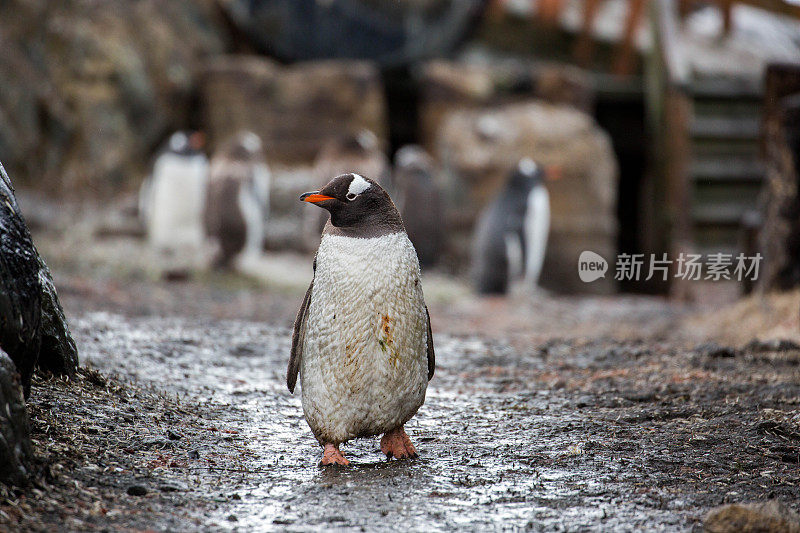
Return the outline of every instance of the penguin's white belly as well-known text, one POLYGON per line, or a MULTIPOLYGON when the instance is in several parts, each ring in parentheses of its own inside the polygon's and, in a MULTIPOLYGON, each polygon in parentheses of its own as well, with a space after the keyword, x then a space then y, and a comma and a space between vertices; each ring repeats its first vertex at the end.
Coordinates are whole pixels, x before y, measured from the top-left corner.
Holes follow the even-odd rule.
POLYGON ((203 155, 188 157, 171 154, 163 154, 155 163, 150 193, 152 204, 149 210, 148 237, 151 244, 160 248, 200 247, 203 239, 202 216, 206 193, 208 165, 203 155))
POLYGON ((324 234, 317 256, 317 266, 307 321, 301 368, 302 402, 306 419, 315 435, 322 442, 339 443, 358 437, 380 434, 400 426, 415 414, 424 401, 427 384, 427 322, 416 253, 405 232, 364 239, 324 234))

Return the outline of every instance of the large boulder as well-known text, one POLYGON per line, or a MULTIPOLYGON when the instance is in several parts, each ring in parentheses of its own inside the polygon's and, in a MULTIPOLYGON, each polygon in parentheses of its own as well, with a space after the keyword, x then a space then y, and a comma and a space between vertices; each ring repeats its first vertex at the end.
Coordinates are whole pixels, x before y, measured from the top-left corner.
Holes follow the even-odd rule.
POLYGON ((488 110, 469 110, 453 112, 446 119, 437 136, 438 156, 445 168, 441 185, 445 195, 449 231, 455 264, 466 264, 474 225, 480 212, 503 186, 511 169, 524 157, 529 157, 541 164, 560 168, 561 179, 547 183, 551 205, 551 232, 541 279, 543 287, 562 292, 608 293, 614 290, 613 275, 588 284, 581 283, 577 274, 578 257, 583 250, 592 250, 613 263, 616 251, 617 225, 615 211, 617 180, 617 166, 609 136, 597 126, 592 117, 571 107, 532 101, 527 103, 507 105, 488 110))
POLYGON ((0 346, 16 365, 27 391, 32 373, 37 362, 41 344, 41 307, 42 299, 39 257, 26 224, 19 211, 10 181, 0 164, 0 346))
POLYGON ((6 164, 22 184, 63 192, 84 188, 109 193, 134 182, 145 172, 151 151, 172 130, 188 122, 200 58, 225 51, 224 28, 212 0, 178 2, 109 0, 102 2, 83 0, 44 1, 12 0, 0 3, 0 118, 0 151, 6 164))
POLYGON ((421 142, 429 149, 433 149, 437 134, 450 112, 466 109, 484 109, 535 98, 546 102, 569 105, 588 113, 593 105, 591 80, 587 74, 578 68, 559 64, 506 60, 498 62, 458 61, 434 60, 421 65, 415 72, 420 91, 420 106, 419 115, 421 142))
POLYGON ((78 362, 77 350, 73 340, 57 295, 50 271, 33 244, 30 233, 19 210, 10 180, 0 162, 0 346, 10 357, 19 372, 26 396, 29 392, 31 376, 37 364, 44 370, 58 374, 72 375, 76 370, 78 362))
POLYGON ((22 389, 20 376, 14 364, 5 352, 0 349, 0 403, 3 407, 0 411, 0 482, 21 487, 28 484, 29 469, 33 458, 33 451, 30 436, 30 426, 22 389))
POLYGON ((448 55, 467 35, 479 20, 479 16, 488 2, 483 0, 220 0, 221 5, 236 26, 261 50, 288 62, 325 58, 357 58, 374 60, 388 66, 402 65, 430 57, 448 55))
POLYGON ((362 130, 370 130, 382 140, 387 138, 386 108, 383 88, 379 72, 372 63, 360 61, 322 61, 283 66, 264 58, 253 56, 225 56, 216 58, 208 64, 202 79, 202 102, 207 130, 213 145, 242 130, 254 131, 263 140, 269 164, 294 164, 311 162, 325 143, 342 135, 355 135, 362 130))

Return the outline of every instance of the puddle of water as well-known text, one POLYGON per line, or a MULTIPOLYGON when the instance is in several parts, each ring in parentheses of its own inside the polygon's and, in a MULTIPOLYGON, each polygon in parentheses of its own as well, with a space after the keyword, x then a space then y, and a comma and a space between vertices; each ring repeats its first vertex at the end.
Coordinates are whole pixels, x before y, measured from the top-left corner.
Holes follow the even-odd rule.
POLYGON ((688 522, 685 514, 658 509, 642 497, 629 495, 630 485, 618 464, 591 458, 585 452, 587 418, 564 410, 569 401, 556 391, 526 390, 512 394, 484 391, 480 376, 467 383, 462 376, 472 362, 508 353, 508 346, 440 336, 437 348, 438 368, 425 405, 406 428, 421 454, 420 460, 386 462, 379 451, 377 438, 347 443, 342 449, 354 464, 346 470, 317 468, 321 452, 303 419, 299 395, 292 396, 285 390, 284 373, 289 350, 289 330, 242 322, 198 322, 177 318, 130 318, 96 312, 74 322, 83 360, 106 372, 185 396, 217 414, 207 422, 238 432, 232 437, 244 450, 233 464, 220 464, 213 485, 207 480, 205 490, 224 495, 207 520, 219 529, 257 530, 378 528, 395 523, 410 531, 463 529, 472 530, 533 527, 544 531, 596 527, 618 530, 646 522, 648 530, 667 530, 688 522))

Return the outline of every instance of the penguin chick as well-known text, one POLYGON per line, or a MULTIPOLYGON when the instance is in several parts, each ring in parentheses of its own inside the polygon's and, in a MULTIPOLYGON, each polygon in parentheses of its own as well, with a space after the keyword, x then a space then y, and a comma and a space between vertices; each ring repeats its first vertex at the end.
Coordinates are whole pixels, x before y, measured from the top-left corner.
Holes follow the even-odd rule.
POLYGON ((475 288, 479 293, 506 293, 511 282, 522 281, 527 288, 533 288, 537 286, 545 254, 550 223, 550 208, 549 197, 545 184, 545 170, 530 159, 525 157, 512 171, 504 188, 482 213, 477 224, 473 241, 472 264, 472 275, 475 288))
MULTIPOLYGON (((381 186, 387 187, 390 173, 390 163, 382 148, 378 138, 371 131, 364 129, 355 134, 345 134, 326 143, 321 149, 314 163, 313 178, 313 187, 322 187, 329 181, 331 176, 336 176, 350 172, 354 172, 361 175, 374 177, 381 186)), ((325 224, 327 217, 323 211, 308 210, 304 213, 303 226, 303 241, 306 249, 312 250, 319 244, 320 234, 325 224)))
POLYGON ((223 144, 212 159, 208 191, 204 215, 205 229, 207 236, 219 244, 219 253, 215 261, 215 267, 228 268, 235 256, 241 252, 256 255, 261 252, 269 208, 270 172, 264 157, 261 140, 255 133, 243 132, 236 135, 223 144))
POLYGON ((420 146, 408 145, 399 149, 395 156, 395 168, 392 181, 397 195, 397 204, 405 224, 407 233, 417 252, 421 265, 425 267, 435 264, 443 250, 445 239, 445 222, 443 214, 444 208, 439 191, 434 182, 436 170, 434 161, 420 146))
POLYGON ((300 199, 323 208, 330 213, 314 263, 314 276, 295 320, 287 379, 288 388, 293 393, 299 372, 302 388, 302 405, 306 420, 324 450, 321 465, 350 463, 339 451, 339 444, 352 439, 382 434, 381 449, 389 458, 417 457, 416 451, 402 427, 424 403, 427 384, 434 374, 435 358, 429 315, 424 301, 417 255, 405 231, 401 217, 386 191, 374 181, 357 174, 345 174, 335 178, 320 190, 303 194, 300 199))
POLYGON ((202 219, 208 176, 208 159, 201 150, 203 145, 202 133, 175 132, 156 158, 151 177, 144 182, 140 191, 140 213, 146 228, 148 242, 158 250, 176 253, 187 248, 198 249, 202 246, 203 234, 202 219))

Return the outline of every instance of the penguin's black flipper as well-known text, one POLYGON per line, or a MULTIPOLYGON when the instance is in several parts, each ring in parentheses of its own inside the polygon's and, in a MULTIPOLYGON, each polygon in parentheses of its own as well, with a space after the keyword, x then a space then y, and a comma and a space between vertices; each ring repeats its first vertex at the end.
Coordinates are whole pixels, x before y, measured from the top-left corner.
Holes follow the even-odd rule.
POLYGON ((434 349, 432 331, 431 327, 430 318, 427 306, 425 306, 427 323, 427 342, 428 374, 428 379, 431 380, 434 374, 435 370, 435 353, 434 349))
POLYGON ((293 329, 291 350, 287 373, 287 387, 292 394, 294 391, 301 363, 304 338, 306 330, 306 324, 313 286, 313 278, 311 283, 305 294, 304 298, 295 320, 293 329))

